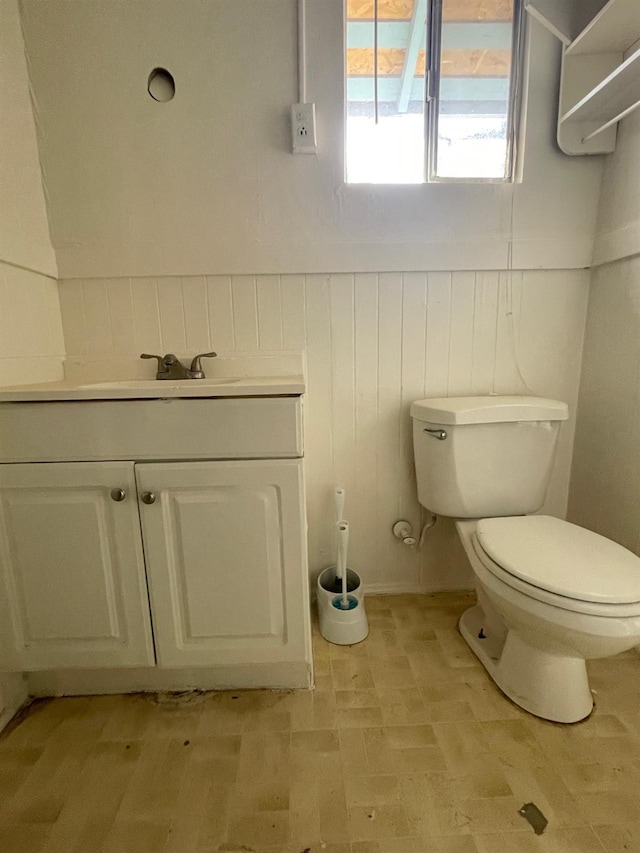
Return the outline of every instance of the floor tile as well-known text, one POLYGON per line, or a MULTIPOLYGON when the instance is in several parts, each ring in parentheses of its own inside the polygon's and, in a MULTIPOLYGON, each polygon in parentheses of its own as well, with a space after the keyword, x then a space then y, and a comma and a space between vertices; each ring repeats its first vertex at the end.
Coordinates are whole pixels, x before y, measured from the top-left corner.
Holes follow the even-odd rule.
POLYGON ((574 726, 557 725, 528 715, 500 693, 456 631, 459 616, 474 600, 467 592, 431 595, 382 596, 369 598, 370 638, 356 646, 333 646, 314 631, 317 688, 313 691, 230 691, 210 693, 83 697, 39 701, 0 738, 0 852, 9 853, 236 853, 445 853, 640 853, 640 662, 636 652, 588 664, 597 706, 589 719, 574 726), (535 803, 549 822, 539 837, 518 812, 527 802, 535 803))

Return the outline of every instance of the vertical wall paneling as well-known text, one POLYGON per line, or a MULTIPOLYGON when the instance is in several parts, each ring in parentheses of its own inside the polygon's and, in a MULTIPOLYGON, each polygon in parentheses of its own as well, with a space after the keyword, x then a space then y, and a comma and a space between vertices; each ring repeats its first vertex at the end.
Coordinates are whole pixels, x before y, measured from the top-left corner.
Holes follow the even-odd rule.
MULTIPOLYGON (((425 397, 427 326, 428 321, 427 306, 428 292, 427 277, 425 273, 406 273, 403 277, 402 312, 401 430, 400 434, 401 448, 401 467, 402 475, 399 486, 399 515, 411 521, 415 527, 419 525, 419 513, 415 497, 416 492, 413 459, 412 421, 409 416, 411 401, 425 397)), ((398 553, 399 568, 411 582, 418 582, 418 566, 414 554, 404 545, 398 553)), ((445 350, 446 361, 448 346, 445 350)))
POLYGON ((111 320, 111 331, 114 354, 127 353, 135 349, 136 337, 132 302, 131 283, 129 279, 115 279, 107 283, 106 293, 108 304, 108 309, 111 320))
POLYGON ((230 351, 235 349, 235 329, 233 319, 233 305, 231 276, 212 276, 207 278, 208 312, 210 335, 210 344, 214 350, 230 351))
POLYGON ((307 339, 306 343, 308 392, 305 404, 305 463, 307 487, 307 510, 309 525, 309 552, 311 556, 311 569, 317 571, 335 560, 335 542, 331 488, 334 484, 333 467, 333 439, 331 409, 332 405, 331 344, 331 311, 329 293, 329 276, 313 275, 306 278, 305 293, 307 339))
POLYGON ((519 298, 521 293, 522 273, 517 272, 512 274, 498 273, 498 320, 496 330, 496 346, 493 383, 496 393, 501 394, 510 389, 516 389, 517 393, 536 393, 523 382, 519 352, 517 347, 518 337, 519 298))
POLYGON ((235 341, 237 349, 250 351, 257 350, 259 346, 256 289, 256 281, 254 276, 234 276, 232 280, 232 298, 233 320, 235 332, 235 341))
MULTIPOLYGON (((59 283, 69 358, 108 363, 108 358, 128 354, 133 369, 142 350, 160 351, 159 341, 180 354, 211 348, 220 353, 302 351, 306 357, 308 391, 304 401, 306 474, 310 561, 312 573, 336 561, 332 486, 339 484, 347 489, 346 515, 351 523, 350 564, 361 572, 370 588, 381 590, 435 589, 469 585, 470 577, 451 522, 439 520, 421 554, 392 538, 391 524, 403 516, 419 531, 422 513, 416 499, 410 402, 428 396, 492 393, 527 393, 518 375, 521 371, 534 393, 566 400, 574 412, 577 392, 588 279, 586 272, 530 272, 511 275, 488 272, 195 277, 168 279, 122 279, 59 283)), ((557 463, 545 511, 562 515, 565 509, 573 425, 573 420, 562 427, 557 463)))
POLYGON ((447 392, 449 396, 462 396, 470 394, 473 386, 472 380, 474 315, 476 274, 472 272, 457 272, 452 274, 451 291, 448 373, 447 380, 447 392))
POLYGON ((181 286, 172 278, 158 278, 157 283, 158 301, 160 317, 162 346, 164 352, 178 353, 186 350, 185 310, 181 286))
POLYGON ((210 342, 208 300, 207 285, 205 277, 188 277, 182 278, 182 296, 184 308, 184 316, 186 339, 186 351, 193 353, 200 353, 210 350, 210 342))
MULTIPOLYGON (((136 336, 140 352, 160 354, 163 345, 162 341, 158 293, 155 281, 143 278, 131 280, 132 290, 133 313, 136 336)), ((62 294, 66 288, 61 286, 62 294)), ((73 354, 69 350, 69 355, 73 354)))
MULTIPOLYGON (((60 380, 63 375, 64 348, 63 329, 56 282, 52 278, 0 262, 0 385, 12 385, 60 380)), ((82 350, 85 346, 85 329, 82 287, 78 286, 75 291, 70 308, 71 317, 81 314, 81 319, 70 321, 70 327, 77 332, 73 341, 82 350)))
POLYGON ((83 284, 83 291, 84 309, 87 326, 92 332, 90 343, 92 357, 109 357, 113 352, 113 342, 111 330, 111 317, 107 295, 107 280, 99 280, 98 282, 88 281, 83 284))
POLYGON ((81 280, 71 280, 66 282, 64 287, 59 287, 59 298, 65 344, 69 353, 77 357, 84 356, 88 349, 87 333, 88 327, 85 315, 81 280))
POLYGON ((357 274, 354 281, 355 399, 355 481, 353 491, 354 499, 350 501, 348 517, 360 542, 361 569, 369 581, 386 567, 379 562, 376 537, 371 535, 359 536, 358 532, 369 529, 369 520, 376 517, 377 464, 376 439, 378 420, 378 278, 374 274, 357 274))
POLYGON ((283 344, 282 300, 280 276, 276 275, 257 276, 256 283, 258 325, 258 350, 282 350, 283 344))
POLYGON ((356 433, 355 428, 355 348, 354 321, 354 275, 338 275, 331 277, 330 290, 331 332, 331 415, 333 442, 333 473, 335 482, 344 486, 349 490, 351 503, 355 497, 351 487, 355 480, 356 433))
POLYGON ((379 556, 377 583, 396 582, 399 575, 398 565, 401 553, 397 542, 390 534, 390 527, 400 516, 400 486, 404 473, 401 438, 404 417, 402 407, 403 279, 402 274, 384 273, 379 276, 378 321, 378 363, 377 367, 378 385, 376 443, 376 464, 377 478, 375 528, 372 532, 376 542, 379 556))
POLYGON ((442 272, 440 273, 430 273, 428 277, 428 286, 424 372, 424 397, 446 396, 449 376, 451 317, 451 273, 442 272))
POLYGON ((303 351, 305 347, 306 330, 305 315, 305 294, 304 275, 287 275, 281 277, 282 318, 283 338, 283 349, 291 351, 303 351))
POLYGON ((491 393, 494 389, 494 370, 495 364, 498 300, 499 274, 495 272, 481 272, 476 274, 473 334, 472 369, 472 385, 475 393, 491 393))

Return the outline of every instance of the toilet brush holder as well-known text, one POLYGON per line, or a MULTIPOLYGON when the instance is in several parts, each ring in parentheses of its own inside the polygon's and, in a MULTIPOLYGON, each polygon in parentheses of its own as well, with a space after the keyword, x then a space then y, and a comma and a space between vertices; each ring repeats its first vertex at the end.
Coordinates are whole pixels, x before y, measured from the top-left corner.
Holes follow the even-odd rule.
POLYGON ((325 639, 332 643, 340 645, 350 645, 358 643, 365 639, 369 631, 364 602, 364 592, 360 576, 353 570, 347 569, 348 610, 342 608, 341 580, 336 581, 336 566, 330 566, 319 575, 317 582, 317 601, 320 632, 325 639))

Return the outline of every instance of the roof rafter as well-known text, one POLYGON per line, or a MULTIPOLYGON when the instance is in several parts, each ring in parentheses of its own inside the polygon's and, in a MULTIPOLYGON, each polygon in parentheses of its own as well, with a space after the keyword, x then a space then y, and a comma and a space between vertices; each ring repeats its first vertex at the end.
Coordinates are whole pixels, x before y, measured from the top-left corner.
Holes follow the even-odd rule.
POLYGON ((426 28, 427 0, 415 0, 403 68, 401 76, 400 87, 397 104, 398 112, 403 113, 407 111, 419 52, 425 35, 426 28))

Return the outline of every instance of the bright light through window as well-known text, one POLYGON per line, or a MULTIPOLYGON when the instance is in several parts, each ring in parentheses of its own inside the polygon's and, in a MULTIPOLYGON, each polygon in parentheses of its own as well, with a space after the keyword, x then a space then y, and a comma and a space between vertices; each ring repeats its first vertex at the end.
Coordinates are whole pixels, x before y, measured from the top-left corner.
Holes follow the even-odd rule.
POLYGON ((429 180, 510 180, 512 176, 516 115, 515 87, 519 44, 520 14, 519 0, 346 0, 346 166, 348 183, 419 183, 429 180))

